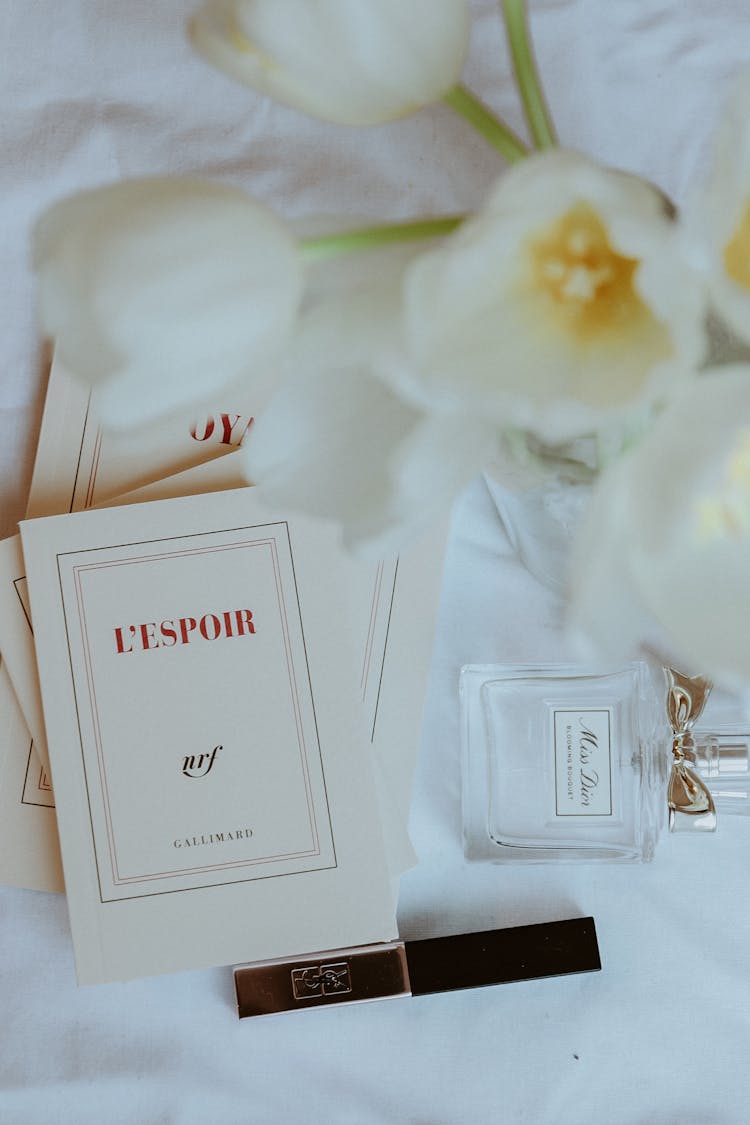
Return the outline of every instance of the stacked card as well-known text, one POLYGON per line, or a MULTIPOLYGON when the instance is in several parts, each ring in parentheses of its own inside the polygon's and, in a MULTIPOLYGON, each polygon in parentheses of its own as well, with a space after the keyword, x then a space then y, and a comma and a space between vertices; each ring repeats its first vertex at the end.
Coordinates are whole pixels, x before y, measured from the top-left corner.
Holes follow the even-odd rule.
POLYGON ((445 539, 442 527, 398 557, 365 565, 343 552, 336 527, 268 506, 245 476, 241 442, 252 439, 253 405, 238 385, 212 410, 174 418, 136 433, 110 433, 98 423, 95 398, 55 363, 50 380, 28 510, 19 535, 0 544, 0 719, 6 734, 0 750, 0 881, 51 891, 67 890, 79 982, 94 982, 377 942, 394 937, 397 876, 414 861, 406 830, 411 775, 419 739, 445 539))

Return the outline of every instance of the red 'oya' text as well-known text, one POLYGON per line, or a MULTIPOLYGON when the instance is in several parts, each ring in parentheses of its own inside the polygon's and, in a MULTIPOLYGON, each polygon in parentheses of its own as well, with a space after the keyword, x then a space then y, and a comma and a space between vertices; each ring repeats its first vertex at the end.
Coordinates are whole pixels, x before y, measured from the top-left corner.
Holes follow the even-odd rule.
POLYGON ((231 611, 225 611, 220 614, 208 613, 197 619, 192 617, 115 627, 114 631, 117 653, 123 653, 189 644, 195 640, 213 641, 223 637, 235 637, 255 634, 252 611, 245 609, 231 611))

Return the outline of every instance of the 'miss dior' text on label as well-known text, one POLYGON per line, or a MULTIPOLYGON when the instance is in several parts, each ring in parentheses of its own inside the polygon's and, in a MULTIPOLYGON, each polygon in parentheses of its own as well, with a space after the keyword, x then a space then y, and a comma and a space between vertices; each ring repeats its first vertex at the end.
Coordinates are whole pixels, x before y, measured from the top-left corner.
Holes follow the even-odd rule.
POLYGON ((611 713, 609 708, 553 710, 553 744, 555 764, 555 815, 560 816, 612 816, 614 812, 613 803, 613 775, 611 729, 611 713))

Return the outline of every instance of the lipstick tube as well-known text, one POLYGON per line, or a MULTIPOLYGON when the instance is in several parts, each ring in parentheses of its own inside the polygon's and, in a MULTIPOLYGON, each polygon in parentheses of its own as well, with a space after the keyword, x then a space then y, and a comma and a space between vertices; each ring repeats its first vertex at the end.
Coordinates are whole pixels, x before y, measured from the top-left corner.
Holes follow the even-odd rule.
POLYGON ((239 1018, 336 1005, 489 986, 501 983, 600 970, 601 964, 593 917, 566 920, 408 942, 397 941, 252 963, 234 969, 239 1018))

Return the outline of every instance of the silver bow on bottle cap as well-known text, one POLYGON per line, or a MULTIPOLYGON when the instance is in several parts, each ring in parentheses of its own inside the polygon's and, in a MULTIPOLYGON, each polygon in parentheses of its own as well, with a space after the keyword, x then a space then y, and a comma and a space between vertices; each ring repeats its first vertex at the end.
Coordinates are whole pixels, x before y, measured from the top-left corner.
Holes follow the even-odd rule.
POLYGON ((700 676, 688 677, 671 668, 666 668, 667 690, 667 715, 673 731, 672 751, 673 761, 668 786, 669 831, 715 831, 717 818, 713 799, 708 788, 693 768, 696 758, 692 727, 702 712, 712 688, 710 681, 700 676))

